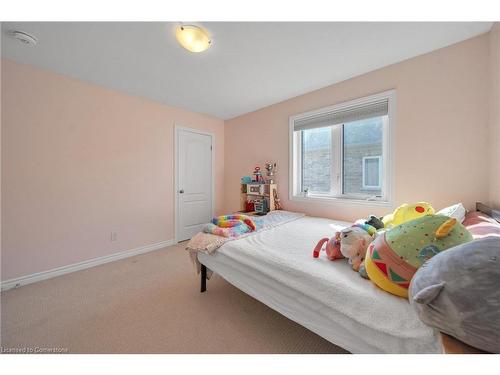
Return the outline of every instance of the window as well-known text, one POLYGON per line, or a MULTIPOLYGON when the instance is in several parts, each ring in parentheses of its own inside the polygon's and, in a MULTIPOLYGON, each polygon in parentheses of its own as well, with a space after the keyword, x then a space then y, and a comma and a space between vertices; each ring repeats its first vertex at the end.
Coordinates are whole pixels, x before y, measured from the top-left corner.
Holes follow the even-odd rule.
POLYGON ((390 116, 393 110, 394 92, 390 91, 315 111, 290 117, 291 190, 291 199, 316 199, 320 198, 362 200, 390 202, 390 184, 391 133, 394 126, 390 116))
POLYGON ((364 156, 363 159, 363 189, 380 190, 381 186, 380 182, 381 176, 381 165, 380 161, 382 156, 364 156))
POLYGON ((332 130, 329 126, 322 128, 303 130, 301 136, 302 146, 301 144, 302 154, 302 186, 309 189, 310 192, 323 193, 329 193, 332 189, 332 145, 331 138, 332 130))

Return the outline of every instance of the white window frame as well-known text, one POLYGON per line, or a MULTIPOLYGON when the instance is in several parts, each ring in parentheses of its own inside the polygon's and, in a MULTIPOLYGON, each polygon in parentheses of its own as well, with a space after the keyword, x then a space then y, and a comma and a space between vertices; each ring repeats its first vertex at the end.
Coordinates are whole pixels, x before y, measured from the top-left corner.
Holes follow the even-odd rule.
MULTIPOLYGON (((293 201, 314 202, 341 204, 350 203, 392 207, 394 194, 394 147, 393 143, 395 128, 396 94, 395 90, 390 90, 380 93, 326 107, 289 117, 289 199, 293 201), (383 125, 383 148, 380 165, 380 180, 382 192, 382 197, 371 196, 367 197, 354 194, 341 194, 341 191, 334 191, 330 194, 305 193, 298 190, 302 176, 300 162, 301 148, 300 131, 295 136, 294 125, 296 121, 325 113, 368 104, 382 100, 388 100, 388 114, 383 125)), ((333 148, 332 179, 336 179, 338 183, 332 184, 332 186, 339 186, 342 190, 342 181, 338 181, 343 177, 342 164, 342 126, 333 126, 332 136, 336 141, 332 142, 333 148)))
POLYGON ((377 156, 364 156, 362 159, 362 189, 369 190, 377 190, 381 189, 382 185, 381 186, 382 178, 382 169, 381 158, 383 158, 379 155, 377 156), (366 160, 368 160, 369 159, 377 159, 378 161, 378 165, 379 169, 378 173, 379 177, 378 176, 379 184, 377 185, 367 185, 366 182, 366 160))

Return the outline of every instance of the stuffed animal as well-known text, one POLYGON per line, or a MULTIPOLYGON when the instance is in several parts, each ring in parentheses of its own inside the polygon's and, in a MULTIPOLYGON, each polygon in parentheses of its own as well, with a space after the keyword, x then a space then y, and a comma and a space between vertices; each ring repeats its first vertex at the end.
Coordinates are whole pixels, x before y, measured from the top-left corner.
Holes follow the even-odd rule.
POLYGON ((373 215, 370 215, 368 219, 363 223, 373 226, 376 230, 383 229, 385 226, 382 220, 382 218, 379 218, 373 215))
POLYGON ((376 234, 376 229, 370 225, 364 224, 354 224, 353 226, 346 228, 339 232, 336 232, 334 237, 330 239, 326 238, 321 239, 313 250, 313 257, 318 258, 324 244, 327 243, 325 248, 328 259, 333 260, 347 258, 352 267, 356 271, 358 271, 364 260, 367 249, 369 245, 373 240, 376 234))
POLYGON ((369 247, 365 259, 365 268, 369 279, 382 289, 397 296, 407 297, 409 284, 417 269, 426 261, 435 255, 447 249, 472 240, 472 236, 463 225, 456 220, 443 215, 429 215, 401 224, 379 235, 369 247))
POLYGON ((440 331, 455 337, 467 344, 482 350, 494 353, 500 353, 500 296, 499 292, 500 274, 500 237, 487 237, 462 244, 442 253, 438 254, 417 271, 411 282, 409 290, 409 300, 421 320, 428 325, 440 331))
POLYGON ((370 225, 364 224, 354 224, 353 226, 343 229, 340 233, 340 250, 343 256, 347 258, 352 267, 356 271, 358 271, 364 260, 367 249, 370 244, 374 239, 376 235, 376 229, 370 225))
POLYGON ((326 243, 325 249, 326 253, 328 259, 334 261, 332 260, 340 259, 344 258, 340 250, 340 232, 336 232, 334 237, 330 239, 326 238, 321 239, 318 243, 314 249, 313 254, 313 258, 318 258, 321 250, 322 250, 324 244, 326 243))
POLYGON ((430 215, 434 215, 434 210, 432 206, 428 203, 424 202, 420 202, 413 204, 404 204, 395 209, 394 213, 384 216, 382 219, 385 228, 390 228, 404 223, 408 221, 416 219, 423 216, 430 215))

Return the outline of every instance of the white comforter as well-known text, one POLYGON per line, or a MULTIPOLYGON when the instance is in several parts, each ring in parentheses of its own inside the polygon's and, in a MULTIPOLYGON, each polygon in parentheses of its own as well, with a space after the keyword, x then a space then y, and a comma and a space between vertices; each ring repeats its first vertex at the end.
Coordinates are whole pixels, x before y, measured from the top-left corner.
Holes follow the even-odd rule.
MULTIPOLYGON (((221 247, 213 257, 215 262, 217 258, 231 260, 243 269, 247 269, 279 285, 284 285, 300 293, 296 300, 302 296, 307 309, 333 322, 353 335, 353 342, 349 343, 344 339, 336 340, 315 330, 319 334, 352 351, 356 351, 356 340, 364 341, 359 351, 365 351, 400 353, 433 353, 440 352, 440 347, 436 332, 423 324, 406 300, 383 291, 368 280, 362 278, 352 270, 345 260, 329 261, 323 252, 318 260, 312 257, 312 252, 317 241, 323 237, 332 236, 335 232, 349 225, 349 223, 319 218, 297 216, 284 224, 274 226, 244 238, 228 242, 221 247)), ((258 292, 246 291, 255 296, 258 292)), ((283 219, 276 216, 278 222, 283 219)))

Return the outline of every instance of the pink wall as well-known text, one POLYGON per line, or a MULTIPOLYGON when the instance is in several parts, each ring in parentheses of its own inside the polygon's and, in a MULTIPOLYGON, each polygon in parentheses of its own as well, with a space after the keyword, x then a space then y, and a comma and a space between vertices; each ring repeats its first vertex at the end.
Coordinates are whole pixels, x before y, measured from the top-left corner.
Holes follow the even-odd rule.
POLYGON ((226 142, 226 210, 230 211, 239 207, 239 180, 241 176, 250 174, 256 163, 261 165, 268 160, 276 161, 280 168, 277 180, 280 195, 286 209, 305 212, 312 215, 351 220, 373 213, 381 215, 387 212, 387 208, 343 203, 333 204, 292 202, 288 200, 288 126, 289 116, 390 89, 396 89, 397 101, 395 139, 395 204, 423 200, 428 200, 438 209, 461 200, 470 209, 476 200, 488 199, 487 147, 488 113, 488 61, 489 35, 483 35, 455 45, 424 55, 297 97, 227 121, 225 130, 226 142))
POLYGON ((218 119, 167 106, 151 101, 127 95, 29 66, 2 59, 2 183, 3 206, 2 211, 3 235, 2 258, 2 280, 13 278, 174 238, 173 171, 173 145, 174 123, 215 133, 216 182, 216 212, 223 212, 224 140, 224 122, 218 119), (118 240, 111 243, 109 234, 113 231, 118 233, 118 240))
MULTIPOLYGON (((2 177, 1 168, 0 169, 0 282, 2 279, 2 268, 3 270, 2 261, 2 242, 3 244, 2 235, 3 229, 2 222, 2 214, 1 216, 2 208, 2 177)), ((1 89, 0 90, 0 125, 1 125, 3 117, 2 107, 2 102, 3 94, 1 89)), ((3 60, 0 58, 0 89, 2 85, 3 79, 2 81, 3 71, 2 67, 3 65, 3 60)), ((2 143, 2 127, 0 126, 0 147, 2 143)), ((1 146, 0 149, 0 168, 2 161, 2 157, 1 146)), ((1 327, 1 322, 0 325, 1 327)))
POLYGON ((397 102, 395 144, 395 204, 424 199, 439 208, 460 200, 471 208, 476 200, 490 201, 500 207, 500 126, 499 101, 500 31, 497 23, 491 33, 315 91, 228 121, 190 112, 114 91, 32 67, 2 59, 2 155, 2 269, 1 281, 174 238, 173 177, 173 132, 174 122, 214 133, 216 138, 216 213, 239 209, 239 178, 251 173, 254 166, 269 160, 277 161, 280 168, 278 176, 279 192, 286 209, 300 211, 313 215, 352 220, 370 214, 383 214, 389 209, 344 203, 329 205, 288 201, 288 116, 390 89, 397 89, 397 102), (119 233, 117 242, 110 242, 111 231, 119 233))
POLYGON ((490 134, 489 136, 490 142, 490 204, 500 210, 500 23, 495 23, 490 33, 490 68, 491 72, 490 111, 490 134))

